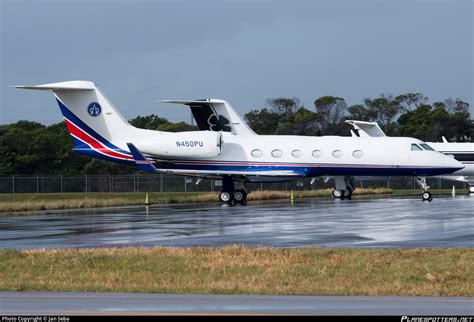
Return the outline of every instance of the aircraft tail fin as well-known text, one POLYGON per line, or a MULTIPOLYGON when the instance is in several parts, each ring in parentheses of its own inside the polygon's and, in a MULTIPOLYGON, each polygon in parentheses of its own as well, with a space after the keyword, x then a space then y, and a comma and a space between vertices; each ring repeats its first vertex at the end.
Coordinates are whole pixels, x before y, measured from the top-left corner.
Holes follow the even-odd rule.
POLYGON ((201 100, 161 100, 162 103, 180 104, 189 106, 200 131, 216 131, 231 132, 236 135, 257 135, 248 125, 245 121, 227 101, 216 99, 205 99, 201 100))
POLYGON ((120 142, 123 135, 125 135, 136 129, 126 121, 110 101, 93 82, 85 81, 70 81, 32 86, 14 86, 19 89, 40 90, 53 92, 64 118, 66 124, 74 143, 74 149, 76 152, 86 154, 108 160, 129 162, 134 160, 129 152, 124 149, 119 148, 114 142, 120 142))

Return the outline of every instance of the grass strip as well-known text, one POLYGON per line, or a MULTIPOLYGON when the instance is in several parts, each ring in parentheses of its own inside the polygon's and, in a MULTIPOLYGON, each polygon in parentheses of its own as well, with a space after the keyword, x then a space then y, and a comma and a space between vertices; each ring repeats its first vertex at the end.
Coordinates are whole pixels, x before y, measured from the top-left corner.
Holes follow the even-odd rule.
POLYGON ((93 292, 141 292, 219 294, 315 294, 421 296, 474 296, 474 290, 474 249, 355 249, 298 248, 292 249, 266 248, 251 248, 240 246, 228 246, 219 248, 116 248, 49 250, 0 250, 0 290, 21 291, 70 291, 93 292))

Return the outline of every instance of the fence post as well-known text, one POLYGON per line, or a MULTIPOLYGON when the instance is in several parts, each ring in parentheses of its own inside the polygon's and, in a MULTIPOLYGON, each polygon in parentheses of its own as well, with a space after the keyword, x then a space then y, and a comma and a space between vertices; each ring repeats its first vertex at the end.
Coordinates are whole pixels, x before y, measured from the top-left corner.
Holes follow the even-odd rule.
POLYGON ((140 191, 139 186, 140 181, 139 180, 139 173, 136 174, 137 178, 137 187, 136 192, 139 192, 140 191))
POLYGON ((36 181, 37 193, 39 193, 39 177, 40 176, 36 175, 36 181))
POLYGON ((12 194, 16 193, 15 192, 15 179, 13 174, 12 176, 12 194))
POLYGON ((136 192, 136 178, 135 174, 131 175, 133 176, 133 192, 136 192))
POLYGON ((87 185, 88 184, 87 181, 87 175, 85 175, 85 192, 88 192, 87 185))
POLYGON ((163 192, 164 191, 163 186, 163 173, 160 173, 160 192, 163 192))
POLYGON ((61 175, 60 178, 60 190, 62 194, 63 191, 63 175, 61 175))

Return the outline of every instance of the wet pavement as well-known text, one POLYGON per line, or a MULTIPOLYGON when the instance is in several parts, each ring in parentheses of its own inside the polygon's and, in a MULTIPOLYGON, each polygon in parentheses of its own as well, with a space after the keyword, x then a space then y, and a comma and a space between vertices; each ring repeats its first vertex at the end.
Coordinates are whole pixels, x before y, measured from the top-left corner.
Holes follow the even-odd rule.
POLYGON ((423 202, 417 197, 362 198, 350 200, 311 199, 296 200, 293 206, 287 201, 249 202, 248 206, 225 207, 215 203, 185 204, 125 207, 101 209, 56 211, 28 216, 0 216, 0 248, 50 248, 126 246, 200 246, 211 247, 232 244, 241 244, 251 246, 295 247, 303 246, 334 247, 474 247, 474 196, 436 197, 431 203, 423 202))
POLYGON ((371 296, 334 296, 240 295, 214 295, 119 293, 87 293, 65 292, 0 292, 0 313, 8 315, 16 315, 25 314, 29 315, 42 314, 66 315, 73 314, 104 314, 108 315, 141 314, 151 315, 168 314, 257 314, 360 315, 470 315, 474 314, 474 297, 403 297, 385 296, 381 297, 371 296))

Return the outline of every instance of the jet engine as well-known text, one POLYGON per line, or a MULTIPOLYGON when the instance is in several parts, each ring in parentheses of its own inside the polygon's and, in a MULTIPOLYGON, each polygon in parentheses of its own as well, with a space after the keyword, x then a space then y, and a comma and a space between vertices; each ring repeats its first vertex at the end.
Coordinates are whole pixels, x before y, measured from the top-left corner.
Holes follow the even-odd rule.
POLYGON ((136 146, 143 153, 158 157, 171 158, 207 158, 219 155, 222 151, 222 132, 202 131, 195 131, 193 132, 165 133, 158 140, 137 142, 136 146))

